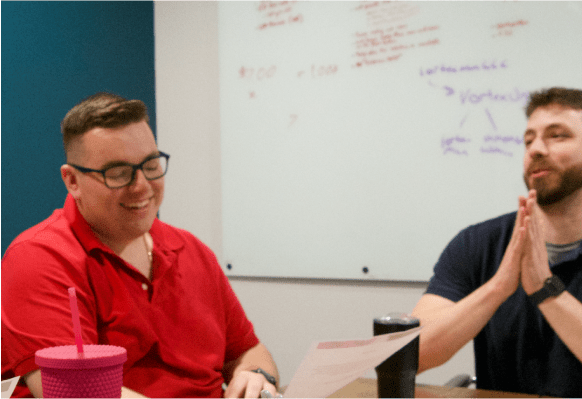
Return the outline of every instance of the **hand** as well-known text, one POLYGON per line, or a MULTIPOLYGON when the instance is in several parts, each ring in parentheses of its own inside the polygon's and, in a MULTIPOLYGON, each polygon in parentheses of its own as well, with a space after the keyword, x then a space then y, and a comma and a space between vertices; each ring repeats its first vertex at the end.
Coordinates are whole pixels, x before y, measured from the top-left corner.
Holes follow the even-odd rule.
POLYGON ((259 398, 261 390, 267 390, 275 397, 278 393, 276 387, 268 382, 265 377, 261 374, 250 371, 241 371, 234 376, 230 382, 225 392, 224 397, 227 398, 259 398))
POLYGON ((511 238, 499 267, 492 280, 503 294, 506 298, 512 295, 517 289, 520 283, 521 265, 521 260, 523 255, 526 232, 526 227, 525 223, 527 199, 521 195, 518 200, 519 204, 515 223, 511 238))
POLYGON ((122 387, 121 392, 121 398, 147 398, 147 397, 137 392, 125 387, 122 387))
POLYGON ((547 251, 544 240, 543 227, 541 223, 540 212, 536 199, 537 194, 535 190, 530 190, 529 195, 526 201, 526 215, 525 219, 526 229, 526 236, 524 248, 524 254, 521 264, 521 283, 526 294, 530 295, 542 288, 546 279, 552 275, 549 266, 547 251))

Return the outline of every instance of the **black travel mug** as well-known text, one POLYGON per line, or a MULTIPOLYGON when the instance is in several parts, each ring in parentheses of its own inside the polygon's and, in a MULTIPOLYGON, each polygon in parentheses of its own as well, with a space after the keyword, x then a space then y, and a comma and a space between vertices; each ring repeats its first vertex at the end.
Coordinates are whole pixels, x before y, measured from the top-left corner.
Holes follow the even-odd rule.
MULTIPOLYGON (((419 337, 417 337, 393 355, 376 367, 379 398, 414 398, 415 392, 415 378, 418 370, 419 356, 419 337)), ((420 326, 420 320, 404 313, 391 313, 383 317, 374 319, 374 336, 390 333, 405 331, 420 326)))

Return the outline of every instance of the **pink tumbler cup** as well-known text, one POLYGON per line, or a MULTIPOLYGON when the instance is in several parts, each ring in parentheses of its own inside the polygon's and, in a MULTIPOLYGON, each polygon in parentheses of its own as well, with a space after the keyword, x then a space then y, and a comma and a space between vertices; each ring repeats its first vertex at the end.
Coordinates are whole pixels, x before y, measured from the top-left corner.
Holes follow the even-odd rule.
POLYGON ((125 348, 108 345, 83 345, 84 353, 79 354, 76 345, 66 345, 46 348, 35 352, 35 363, 40 366, 43 394, 44 398, 120 398, 123 381, 123 365, 127 358, 127 352, 125 348))

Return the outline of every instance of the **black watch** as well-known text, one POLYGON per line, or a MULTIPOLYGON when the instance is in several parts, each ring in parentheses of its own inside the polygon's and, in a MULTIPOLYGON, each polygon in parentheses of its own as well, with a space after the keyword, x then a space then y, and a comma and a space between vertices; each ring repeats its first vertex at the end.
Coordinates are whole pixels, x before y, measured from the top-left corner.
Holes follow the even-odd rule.
POLYGON ((567 289, 563 283, 557 276, 554 275, 545 280, 543 288, 534 293, 528 296, 529 298, 536 307, 541 303, 548 298, 557 296, 567 289))
POLYGON ((262 369, 260 368, 253 370, 250 371, 261 374, 265 377, 268 382, 275 386, 276 386, 277 381, 275 377, 271 375, 262 369))

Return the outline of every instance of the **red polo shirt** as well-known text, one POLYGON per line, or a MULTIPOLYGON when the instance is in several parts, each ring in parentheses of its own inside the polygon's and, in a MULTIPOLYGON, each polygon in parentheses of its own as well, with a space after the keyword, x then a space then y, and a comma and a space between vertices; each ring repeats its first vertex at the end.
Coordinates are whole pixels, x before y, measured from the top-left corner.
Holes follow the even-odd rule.
MULTIPOLYGON (((21 376, 38 368, 34 361, 35 351, 49 346, 74 344, 74 340, 67 288, 76 287, 84 343, 117 345, 127 349, 128 359, 124 366, 124 386, 150 397, 222 397, 222 370, 224 363, 235 359, 259 342, 250 323, 212 251, 190 233, 170 226, 156 219, 150 231, 153 241, 153 277, 151 282, 97 239, 79 212, 72 197, 68 195, 63 209, 58 209, 46 220, 19 235, 8 248, 2 260, 2 316, 2 380, 17 375, 21 376)), ((26 386, 20 386, 14 395, 31 395, 26 386)))

